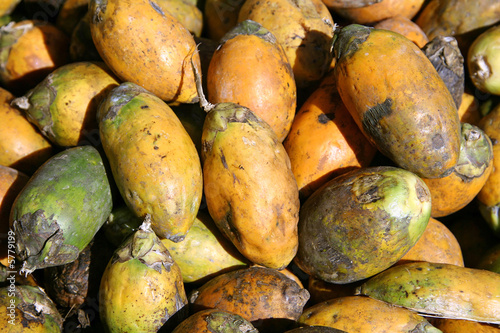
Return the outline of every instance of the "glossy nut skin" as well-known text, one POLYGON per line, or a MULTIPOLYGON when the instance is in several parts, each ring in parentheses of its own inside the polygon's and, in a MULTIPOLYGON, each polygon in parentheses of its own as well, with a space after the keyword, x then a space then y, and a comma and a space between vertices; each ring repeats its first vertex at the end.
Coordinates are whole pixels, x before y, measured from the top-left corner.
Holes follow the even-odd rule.
POLYGON ((369 166, 377 150, 362 133, 342 101, 338 92, 333 71, 329 71, 319 86, 308 98, 296 114, 289 133, 283 144, 290 158, 291 166, 302 198, 306 198, 325 183, 336 176, 355 169, 369 166))
POLYGON ((219 103, 208 113, 204 124, 202 138, 202 149, 204 192, 209 212, 215 223, 222 232, 248 260, 256 264, 276 269, 283 269, 292 261, 297 251, 298 241, 297 227, 300 207, 298 187, 290 167, 289 158, 283 146, 270 126, 248 108, 232 103, 219 103))
POLYGON ((293 71, 284 50, 273 34, 259 23, 249 20, 240 22, 223 37, 213 55, 208 68, 207 79, 208 100, 212 103, 232 102, 249 108, 270 125, 282 143, 289 132, 296 112, 297 92, 293 71))
POLYGON ((334 69, 336 74, 339 93, 345 105, 362 131, 377 148, 399 166, 416 174, 421 177, 430 178, 440 177, 449 173, 458 161, 460 146, 460 123, 455 103, 448 89, 428 58, 414 43, 399 34, 385 30, 379 30, 353 24, 336 31, 337 38, 334 45, 337 62, 334 69))

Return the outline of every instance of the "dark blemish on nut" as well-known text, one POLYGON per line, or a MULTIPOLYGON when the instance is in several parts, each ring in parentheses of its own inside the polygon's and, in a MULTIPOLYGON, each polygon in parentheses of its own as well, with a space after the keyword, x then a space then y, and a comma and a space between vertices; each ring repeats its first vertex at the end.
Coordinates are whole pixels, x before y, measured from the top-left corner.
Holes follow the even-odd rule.
POLYGON ((325 114, 323 113, 318 116, 318 122, 322 124, 325 124, 329 122, 330 121, 335 119, 335 113, 331 113, 325 114))
POLYGON ((220 151, 221 155, 220 154, 221 158, 221 161, 225 169, 228 169, 228 165, 226 160, 225 157, 225 156, 222 150, 220 151))
POLYGON ((380 125, 380 120, 392 114, 392 99, 388 98, 382 103, 378 104, 366 111, 363 117, 362 122, 362 126, 366 133, 367 133, 377 142, 381 142, 386 136, 382 133, 382 129, 380 125))
POLYGON ((430 200, 430 193, 428 189, 424 187, 421 183, 417 182, 415 186, 416 193, 418 198, 420 202, 425 202, 430 200))
POLYGON ((165 15, 161 8, 157 3, 153 1, 149 1, 150 4, 154 10, 160 14, 160 15, 165 16, 165 15))
POLYGON ((373 186, 365 192, 361 194, 358 198, 358 201, 362 203, 371 203, 381 199, 381 197, 378 193, 378 186, 373 186))
POLYGON ((441 134, 436 134, 432 139, 432 147, 435 149, 439 149, 443 147, 444 145, 444 140, 441 134))

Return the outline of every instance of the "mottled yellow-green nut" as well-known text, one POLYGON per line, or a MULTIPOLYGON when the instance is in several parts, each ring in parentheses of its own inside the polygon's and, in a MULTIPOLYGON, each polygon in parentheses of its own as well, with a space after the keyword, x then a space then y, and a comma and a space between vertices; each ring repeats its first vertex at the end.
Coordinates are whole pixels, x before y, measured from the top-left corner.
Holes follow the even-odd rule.
POLYGON ((159 239, 151 229, 149 217, 147 216, 141 227, 118 248, 109 263, 102 277, 99 294, 99 310, 101 318, 108 332, 156 332, 177 312, 186 310, 187 300, 180 270, 177 265, 159 239))
POLYGON ((172 333, 189 333, 193 332, 204 333, 258 333, 257 329, 250 322, 239 315, 234 313, 218 309, 205 309, 195 313, 186 319, 176 327, 172 333))
POLYGON ((102 62, 91 62, 86 61, 67 64, 56 69, 34 88, 21 97, 14 99, 12 103, 23 111, 27 118, 32 123, 53 143, 59 146, 66 147, 88 144, 89 139, 97 137, 98 127, 96 116, 98 106, 108 92, 119 85, 118 80, 106 65, 102 62))
MULTIPOLYGON (((0 289, 0 330, 3 332, 17 333, 18 332, 55 332, 53 333, 62 332, 63 319, 55 304, 49 297, 44 290, 39 287, 24 285, 17 285, 13 287, 8 286, 0 289)), ((9 284, 12 281, 8 280, 9 284)))
POLYGON ((464 178, 472 178, 481 176, 485 171, 492 160, 492 144, 489 138, 481 129, 474 125, 467 123, 462 123, 462 136, 463 138, 461 148, 461 153, 457 164, 455 167, 455 171, 464 178))
POLYGON ((403 169, 392 167, 370 167, 353 171, 335 178, 313 193, 301 207, 299 223, 299 248, 295 261, 302 270, 309 274, 330 283, 350 283, 370 277, 388 268, 400 259, 420 238, 429 221, 431 209, 431 199, 429 190, 423 181, 414 174, 403 169))
POLYGON ((467 63, 470 77, 474 85, 479 89, 484 92, 496 95, 500 95, 500 52, 498 52, 500 45, 500 25, 498 25, 490 28, 477 37, 468 50, 467 63))
POLYGON ((414 310, 424 314, 457 319, 461 319, 500 324, 500 274, 490 271, 453 265, 424 262, 413 262, 392 267, 370 279, 357 288, 356 293, 414 310))
POLYGON ((195 146, 179 119, 168 105, 156 95, 133 83, 125 82, 112 90, 101 103, 97 113, 101 141, 119 191, 128 207, 140 218, 144 218, 146 214, 150 214, 153 229, 159 237, 178 241, 182 240, 193 223, 201 202, 203 182, 200 159, 195 146))

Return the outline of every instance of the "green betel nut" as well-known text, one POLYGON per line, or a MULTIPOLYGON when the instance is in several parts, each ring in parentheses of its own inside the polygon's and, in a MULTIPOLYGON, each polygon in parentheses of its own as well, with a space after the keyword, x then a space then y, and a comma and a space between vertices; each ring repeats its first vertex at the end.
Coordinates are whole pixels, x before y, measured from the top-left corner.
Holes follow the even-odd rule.
POLYGON ((498 52, 500 45, 500 26, 494 26, 477 37, 469 49, 467 62, 468 64, 470 78, 475 86, 480 90, 484 92, 496 95, 500 95, 500 52, 498 52))
POLYGON ((29 273, 40 268, 62 265, 74 261, 82 250, 86 247, 109 216, 112 208, 112 198, 110 184, 99 152, 91 146, 81 146, 65 150, 53 156, 38 169, 16 199, 13 205, 11 214, 12 228, 15 234, 16 242, 16 251, 18 258, 23 261, 23 271, 29 273))

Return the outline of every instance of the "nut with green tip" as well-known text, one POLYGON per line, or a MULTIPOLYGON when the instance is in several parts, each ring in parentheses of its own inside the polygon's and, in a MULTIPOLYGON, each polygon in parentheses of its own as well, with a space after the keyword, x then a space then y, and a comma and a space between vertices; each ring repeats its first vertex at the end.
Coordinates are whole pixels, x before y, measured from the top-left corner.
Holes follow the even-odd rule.
POLYGON ((207 116, 207 119, 204 123, 202 141, 202 160, 206 160, 206 155, 211 149, 219 133, 224 134, 223 132, 227 130, 229 124, 234 123, 246 123, 251 124, 255 123, 259 126, 269 131, 270 129, 269 125, 261 120, 256 114, 247 108, 233 103, 219 103, 212 106, 207 116))
POLYGON ((64 65, 56 69, 41 82, 23 96, 13 100, 11 104, 22 110, 28 120, 36 126, 41 132, 46 137, 54 144, 64 147, 76 146, 93 133, 98 131, 96 115, 98 105, 108 92, 119 84, 115 76, 103 62, 96 62, 82 61, 64 65))
POLYGON ((494 168, 493 154, 493 146, 490 139, 481 128, 467 123, 461 123, 461 141, 459 157, 457 163, 450 174, 441 178, 422 178, 429 188, 432 196, 432 209, 431 213, 432 217, 436 218, 447 216, 460 210, 466 206, 475 199, 488 180, 494 168))
POLYGON ((490 28, 477 37, 469 48, 467 58, 467 63, 470 77, 475 87, 484 92, 496 95, 500 95, 500 53, 497 51, 500 46, 500 25, 497 25, 490 28))
POLYGON ((464 178, 473 178, 482 176, 492 159, 492 144, 489 138, 481 129, 474 125, 467 123, 462 123, 462 131, 461 131, 463 139, 461 147, 461 152, 456 166, 454 170, 457 174, 464 178))
POLYGON ((224 35, 219 44, 219 48, 227 41, 239 35, 253 35, 263 39, 269 42, 269 43, 276 44, 277 40, 275 36, 268 30, 260 24, 254 21, 250 20, 245 20, 240 22, 237 26, 224 35))
POLYGON ((65 264, 74 261, 82 250, 88 245, 94 236, 104 223, 112 210, 112 199, 110 183, 100 153, 93 146, 80 146, 67 149, 53 156, 42 165, 30 179, 13 203, 10 219, 12 228, 16 239, 16 253, 19 260, 24 261, 22 271, 29 273, 37 269, 65 264))
POLYGON ((301 207, 299 223, 299 248, 294 262, 305 272, 327 282, 343 284, 358 281, 374 275, 386 269, 403 257, 422 235, 429 221, 431 210, 431 196, 428 188, 422 180, 414 174, 403 169, 392 167, 370 167, 356 170, 334 178, 312 194, 301 207))
POLYGON ((351 24, 341 29, 335 29, 334 34, 333 43, 332 41, 334 55, 337 61, 343 57, 349 57, 350 55, 358 50, 358 45, 366 41, 371 32, 372 28, 367 26, 356 24, 351 24))
POLYGON ((175 317, 184 318, 183 311, 187 310, 187 300, 180 269, 151 228, 150 215, 146 215, 144 222, 115 252, 102 276, 99 293, 100 315, 102 321, 108 332, 156 332, 171 319, 173 315, 179 312, 175 317))

